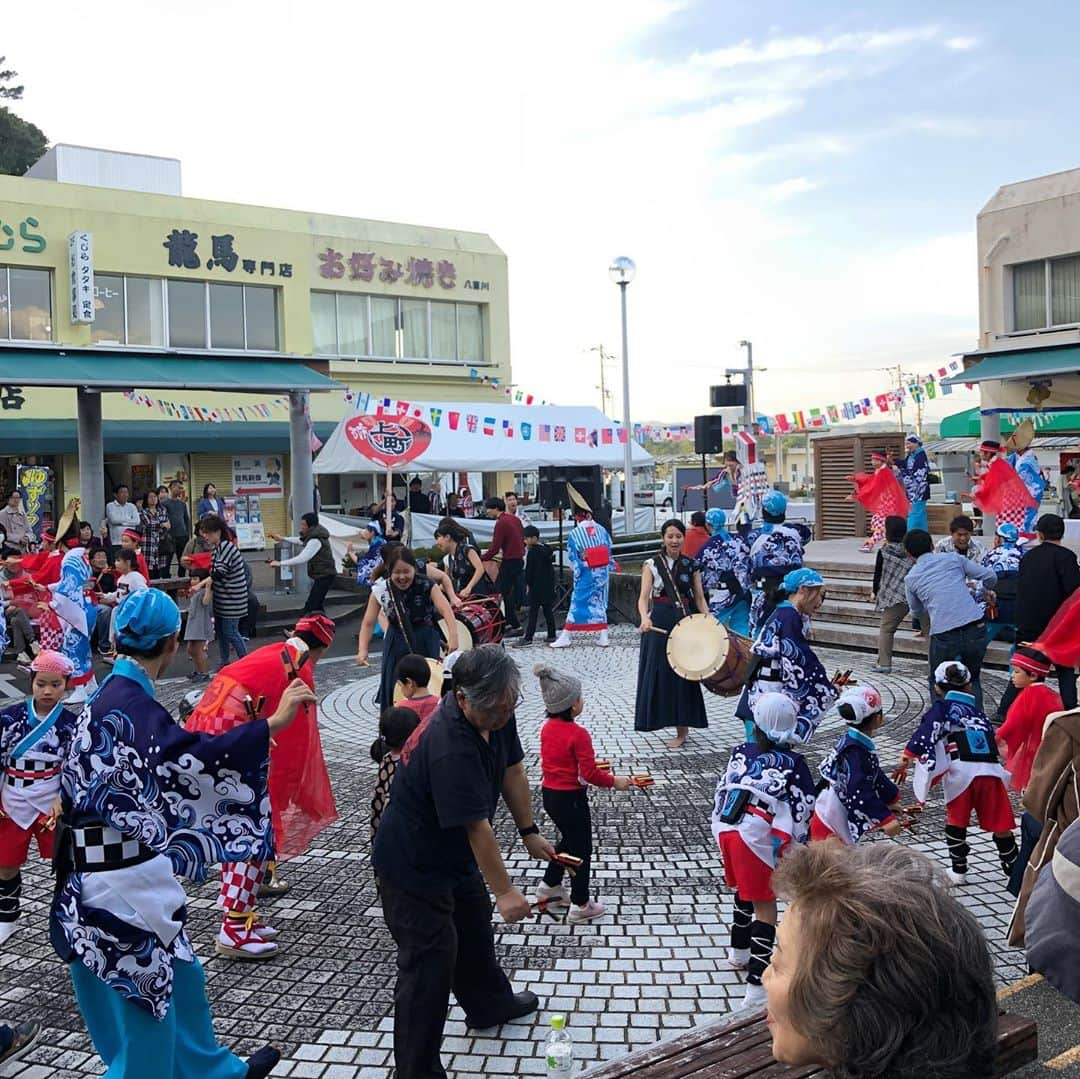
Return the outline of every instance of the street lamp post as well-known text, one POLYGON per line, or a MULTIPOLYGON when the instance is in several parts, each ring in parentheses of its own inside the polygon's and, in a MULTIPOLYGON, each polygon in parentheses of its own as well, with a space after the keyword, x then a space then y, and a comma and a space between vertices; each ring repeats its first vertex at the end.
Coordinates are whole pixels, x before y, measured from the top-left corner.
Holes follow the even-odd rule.
POLYGON ((627 316, 627 287, 634 278, 636 270, 634 262, 628 257, 620 256, 613 259, 609 269, 609 275, 612 281, 619 286, 621 299, 622 339, 623 413, 623 424, 625 432, 624 453, 624 534, 630 536, 634 529, 634 489, 632 455, 633 436, 632 432, 629 387, 627 316))

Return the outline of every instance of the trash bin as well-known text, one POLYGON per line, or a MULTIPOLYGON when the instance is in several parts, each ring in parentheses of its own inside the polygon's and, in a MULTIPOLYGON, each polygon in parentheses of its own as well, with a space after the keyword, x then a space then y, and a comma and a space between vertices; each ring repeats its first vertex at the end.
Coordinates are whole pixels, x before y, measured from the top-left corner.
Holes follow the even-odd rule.
MULTIPOLYGON (((275 595, 292 595, 295 591, 293 566, 278 566, 275 567, 273 591, 275 595)), ((273 558, 276 562, 288 557, 287 548, 292 546, 280 542, 275 544, 273 558)))

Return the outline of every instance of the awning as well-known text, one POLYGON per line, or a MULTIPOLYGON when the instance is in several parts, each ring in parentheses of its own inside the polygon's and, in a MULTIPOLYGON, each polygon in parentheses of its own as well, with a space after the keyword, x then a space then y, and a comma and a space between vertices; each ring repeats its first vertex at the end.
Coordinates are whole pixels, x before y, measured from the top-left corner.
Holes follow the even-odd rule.
MULTIPOLYGON (((976 407, 947 416, 941 422, 938 436, 942 439, 968 438, 981 439, 980 408, 976 407)), ((1073 412, 1033 416, 1037 432, 1041 435, 1080 433, 1080 416, 1073 412)), ((1002 433, 1009 434, 1017 425, 1003 416, 1002 421, 1002 433)))
MULTIPOLYGON (((978 450, 982 440, 978 437, 952 437, 925 441, 923 448, 928 454, 935 455, 943 453, 972 453, 978 450)), ((1031 448, 1036 451, 1060 452, 1074 450, 1080 447, 1080 435, 1069 436, 1060 435, 1046 437, 1036 436, 1031 443, 1031 448)))
POLYGON ((344 388, 340 384, 311 368, 300 357, 295 359, 167 353, 139 353, 93 349, 0 349, 0 384, 27 386, 83 387, 105 391, 122 391, 135 389, 184 390, 211 390, 229 392, 283 393, 300 390, 323 392, 344 388))
MULTIPOLYGON (((261 454, 270 452, 289 453, 289 423, 280 421, 200 423, 161 419, 132 421, 103 420, 103 441, 105 454, 182 452, 247 453, 261 454)), ((0 424, 0 456, 75 454, 79 451, 76 419, 14 419, 8 414, 0 424)), ((336 425, 332 422, 317 422, 312 425, 316 434, 323 442, 331 436, 336 425)))
POLYGON ((1080 346, 1069 346, 984 353, 978 363, 963 372, 944 379, 942 384, 949 385, 975 384, 988 381, 1021 380, 1059 375, 1080 374, 1080 346))

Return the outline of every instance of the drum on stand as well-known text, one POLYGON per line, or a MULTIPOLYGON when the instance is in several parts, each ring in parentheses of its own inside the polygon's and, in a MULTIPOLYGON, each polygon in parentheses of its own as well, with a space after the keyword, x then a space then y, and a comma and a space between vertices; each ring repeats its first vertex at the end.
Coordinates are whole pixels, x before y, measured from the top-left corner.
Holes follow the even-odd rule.
POLYGON ((702 682, 707 690, 721 696, 733 696, 741 692, 745 680, 751 653, 749 640, 731 632, 710 614, 697 613, 681 620, 669 633, 666 650, 668 660, 673 670, 686 680, 702 682))

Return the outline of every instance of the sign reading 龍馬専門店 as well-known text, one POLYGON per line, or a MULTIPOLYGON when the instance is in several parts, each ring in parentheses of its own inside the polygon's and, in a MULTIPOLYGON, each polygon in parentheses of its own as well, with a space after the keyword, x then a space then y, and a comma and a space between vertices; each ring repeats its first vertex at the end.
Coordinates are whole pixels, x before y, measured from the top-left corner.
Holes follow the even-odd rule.
POLYGON ((293 263, 266 257, 267 252, 260 252, 258 258, 249 257, 247 252, 237 250, 236 235, 227 232, 210 234, 208 244, 205 235, 200 242, 200 232, 176 226, 163 237, 162 246, 167 253, 167 266, 174 268, 192 270, 222 271, 227 275, 232 275, 239 270, 239 275, 288 279, 293 277, 293 263))

